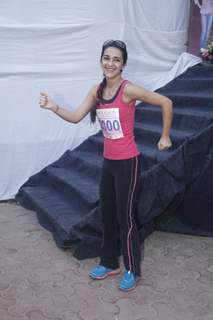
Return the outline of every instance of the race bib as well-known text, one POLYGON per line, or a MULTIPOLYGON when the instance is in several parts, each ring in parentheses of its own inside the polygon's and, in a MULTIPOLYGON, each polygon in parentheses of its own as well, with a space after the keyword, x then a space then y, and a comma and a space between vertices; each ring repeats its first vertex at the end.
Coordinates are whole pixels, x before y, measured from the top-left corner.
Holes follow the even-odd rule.
POLYGON ((119 113, 119 109, 117 108, 110 108, 108 109, 97 109, 97 113, 98 119, 100 123, 101 128, 103 132, 104 137, 111 139, 118 139, 124 137, 120 121, 119 113))

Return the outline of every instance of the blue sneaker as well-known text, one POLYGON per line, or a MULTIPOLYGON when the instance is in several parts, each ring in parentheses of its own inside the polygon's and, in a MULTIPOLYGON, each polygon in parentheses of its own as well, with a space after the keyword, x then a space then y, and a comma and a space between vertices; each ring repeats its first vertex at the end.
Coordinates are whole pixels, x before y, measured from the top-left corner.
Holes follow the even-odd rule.
POLYGON ((123 277, 120 282, 119 287, 120 290, 125 291, 129 291, 135 288, 139 279, 140 279, 140 277, 135 275, 130 271, 125 271, 123 277))
POLYGON ((95 267, 90 271, 89 276, 93 279, 103 279, 107 277, 107 276, 116 275, 120 273, 120 269, 119 268, 117 269, 113 269, 107 268, 101 265, 99 265, 95 267))

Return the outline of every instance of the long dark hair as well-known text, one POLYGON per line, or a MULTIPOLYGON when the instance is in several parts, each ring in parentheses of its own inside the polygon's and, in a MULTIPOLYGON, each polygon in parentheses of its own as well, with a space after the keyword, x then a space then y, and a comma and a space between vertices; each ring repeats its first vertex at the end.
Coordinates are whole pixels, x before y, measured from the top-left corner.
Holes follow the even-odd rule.
MULTIPOLYGON (((102 48, 100 62, 102 58, 106 49, 110 47, 114 47, 120 50, 122 54, 123 64, 125 65, 127 61, 128 57, 126 46, 126 45, 123 41, 119 40, 108 40, 104 42, 102 48)), ((105 88, 107 83, 106 80, 106 78, 105 75, 102 81, 99 85, 97 92, 97 99, 95 104, 90 113, 90 118, 92 123, 95 123, 96 119, 96 109, 100 101, 102 100, 104 88, 105 88)))

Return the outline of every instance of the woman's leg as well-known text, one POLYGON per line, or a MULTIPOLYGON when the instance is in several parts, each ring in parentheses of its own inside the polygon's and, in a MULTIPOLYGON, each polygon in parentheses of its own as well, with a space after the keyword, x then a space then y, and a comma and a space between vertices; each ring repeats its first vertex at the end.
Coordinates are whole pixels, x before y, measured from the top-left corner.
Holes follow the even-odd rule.
POLYGON ((108 268, 115 269, 119 267, 120 246, 119 245, 119 230, 116 212, 116 198, 114 182, 114 178, 110 170, 110 166, 111 160, 106 160, 105 158, 104 162, 101 181, 100 188, 100 204, 102 217, 103 227, 103 237, 101 251, 101 259, 100 264, 108 268))
POLYGON ((141 166, 140 156, 135 158, 127 160, 122 160, 117 170, 116 183, 116 192, 117 212, 119 221, 121 240, 121 246, 124 262, 126 270, 133 272, 135 275, 140 276, 141 252, 139 236, 138 229, 136 222, 135 216, 136 202, 138 197, 139 191, 140 178, 141 166))
POLYGON ((207 29, 207 42, 206 46, 208 43, 210 35, 213 22, 213 14, 208 14, 207 29))
POLYGON ((210 34, 213 20, 213 14, 206 14, 208 15, 201 14, 201 29, 200 44, 200 48, 206 48, 208 43, 208 39, 210 34))

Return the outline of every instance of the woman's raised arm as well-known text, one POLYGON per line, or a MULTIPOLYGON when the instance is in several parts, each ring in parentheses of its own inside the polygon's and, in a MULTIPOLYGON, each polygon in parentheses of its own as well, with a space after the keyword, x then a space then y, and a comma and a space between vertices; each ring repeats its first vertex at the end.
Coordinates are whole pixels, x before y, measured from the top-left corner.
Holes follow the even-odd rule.
POLYGON ((77 123, 81 121, 91 110, 95 105, 96 103, 96 94, 98 86, 97 85, 93 87, 92 87, 83 101, 77 108, 75 111, 70 111, 65 108, 60 106, 53 101, 53 100, 48 94, 44 93, 40 93, 40 99, 39 103, 41 107, 41 108, 53 111, 55 113, 60 117, 66 121, 73 123, 77 123))

